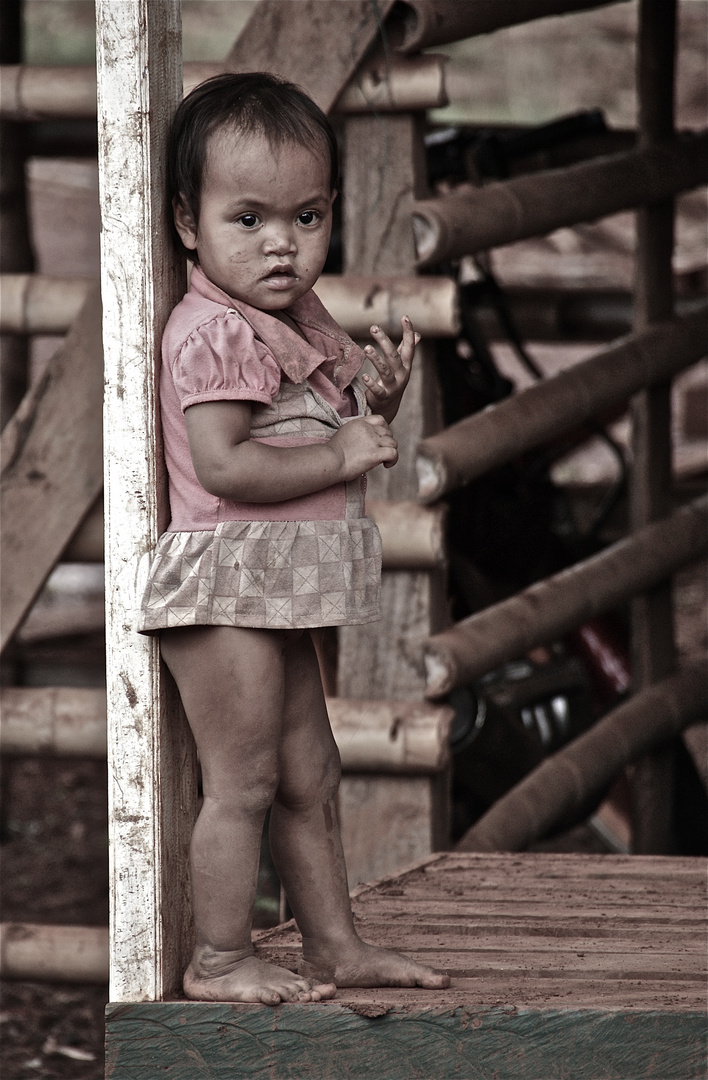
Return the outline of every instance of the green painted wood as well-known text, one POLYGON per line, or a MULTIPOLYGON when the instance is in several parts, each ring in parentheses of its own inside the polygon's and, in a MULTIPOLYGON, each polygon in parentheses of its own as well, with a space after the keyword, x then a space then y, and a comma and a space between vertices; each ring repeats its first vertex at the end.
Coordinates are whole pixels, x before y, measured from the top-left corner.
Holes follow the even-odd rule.
POLYGON ((706 1076, 707 1028, 705 1013, 584 1009, 550 1010, 476 1007, 412 1010, 393 1008, 378 1017, 362 1016, 337 1002, 312 1005, 283 1005, 277 1008, 189 1002, 167 1003, 110 1004, 107 1009, 106 1080, 300 1080, 521 1080, 697 1080, 706 1076))

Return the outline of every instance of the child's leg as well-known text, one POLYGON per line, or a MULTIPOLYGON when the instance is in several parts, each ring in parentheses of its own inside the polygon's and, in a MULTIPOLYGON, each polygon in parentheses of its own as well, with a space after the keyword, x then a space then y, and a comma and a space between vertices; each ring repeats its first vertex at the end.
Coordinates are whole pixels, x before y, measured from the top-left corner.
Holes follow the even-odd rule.
POLYGON ((303 938, 303 961, 300 971, 312 978, 332 980, 339 986, 421 986, 433 989, 449 986, 449 977, 392 951, 372 947, 359 939, 353 924, 335 802, 339 776, 339 758, 328 720, 316 656, 309 633, 298 637, 288 637, 285 644, 284 701, 280 781, 271 813, 270 842, 274 860, 303 938))
POLYGON ((308 1001, 334 996, 333 985, 316 985, 310 980, 256 959, 251 942, 251 919, 256 890, 263 821, 278 786, 284 686, 282 633, 227 627, 192 627, 162 632, 161 651, 175 679, 198 747, 202 770, 204 802, 193 833, 190 858, 196 943, 194 954, 184 980, 185 994, 196 999, 246 1001, 277 1005, 281 1001, 308 1001))

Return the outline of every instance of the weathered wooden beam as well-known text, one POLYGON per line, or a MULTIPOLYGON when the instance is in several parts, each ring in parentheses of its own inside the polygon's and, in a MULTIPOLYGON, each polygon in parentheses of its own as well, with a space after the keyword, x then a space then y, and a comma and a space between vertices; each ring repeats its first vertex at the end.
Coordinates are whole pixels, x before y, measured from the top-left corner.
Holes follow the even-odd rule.
POLYGON ((542 839, 557 825, 574 821, 584 811, 589 812, 607 787, 626 767, 647 752, 670 741, 691 723, 705 715, 708 698, 708 661, 704 660, 686 666, 682 671, 644 688, 609 713, 590 729, 547 759, 493 805, 458 841, 456 850, 476 852, 525 850, 530 844, 542 839))
MULTIPOLYGON (((449 764, 449 730, 453 713, 449 708, 422 702, 389 702, 350 700, 329 697, 327 707, 344 771, 361 773, 426 774, 440 771, 449 764)), ((59 687, 3 687, 0 691, 0 704, 3 720, 0 730, 0 753, 18 755, 33 754, 105 758, 107 751, 106 718, 106 693, 103 689, 59 687)))
POLYGON ((427 697, 435 698, 447 693, 455 687, 471 683, 503 662, 526 655, 530 649, 550 641, 627 599, 668 579, 680 567, 703 556, 708 549, 708 497, 702 497, 674 512, 670 517, 646 526, 596 555, 529 587, 518 594, 471 616, 426 642, 427 697))
POLYGON ((474 414, 419 443, 417 456, 418 498, 430 502, 530 449, 573 429, 594 416, 621 405, 640 389, 661 382, 705 356, 708 327, 708 306, 702 305, 690 314, 667 319, 623 339, 589 359, 528 388, 481 412, 474 414))
POLYGON ((416 202, 413 209, 413 224, 419 266, 424 266, 551 232, 558 228, 596 219, 623 210, 658 202, 705 183, 708 178, 708 132, 686 134, 660 144, 645 146, 623 153, 489 184, 479 188, 467 187, 464 192, 416 202))
MULTIPOLYGON (((389 116, 384 118, 354 117, 346 121, 345 190, 343 233, 346 274, 410 277, 415 259, 410 225, 410 210, 414 196, 422 191, 425 180, 420 122, 415 116, 389 116)), ((339 629, 339 677, 337 691, 343 697, 395 699, 413 699, 422 695, 425 680, 420 658, 423 641, 445 623, 443 573, 400 571, 385 572, 382 582, 382 620, 367 627, 348 626, 339 629)), ((419 438, 440 427, 439 399, 431 344, 424 340, 418 348, 410 383, 393 426, 399 445, 399 462, 393 470, 376 469, 369 477, 368 497, 378 500, 411 500, 415 494, 414 452, 419 438)), ((415 323, 416 311, 408 311, 415 323)))
POLYGON ((383 22, 393 5, 393 0, 381 0, 374 6, 366 0, 299 0, 296 5, 289 0, 261 0, 225 60, 224 67, 232 71, 271 71, 301 86, 324 111, 329 111, 371 47, 380 38, 383 22))
POLYGON ((473 0, 405 0, 400 6, 399 23, 392 28, 395 43, 403 52, 416 52, 421 49, 452 42, 545 17, 581 11, 606 6, 612 0, 473 0))
MULTIPOLYGON (((668 144, 674 136, 675 60, 677 28, 676 0, 640 0, 637 52, 637 92, 639 107, 639 149, 648 150, 668 144)), ((629 492, 631 527, 638 529, 670 512, 672 493, 671 380, 667 380, 641 391, 632 402, 632 463, 629 492)), ((671 197, 640 208, 636 216, 637 245, 636 252, 634 327, 640 332, 673 314, 674 203, 671 197)), ((638 762, 632 776, 633 838, 635 849, 643 854, 670 853, 674 775, 673 748, 661 747, 638 762)), ((631 610, 631 647, 635 691, 645 688, 672 672, 676 661, 671 583, 666 582, 634 599, 631 610)))
POLYGON ((65 925, 46 925, 14 922, 0 924, 0 974, 2 978, 53 982, 107 983, 109 975, 109 952, 108 929, 103 927, 65 925))
POLYGON ((193 744, 172 683, 160 666, 158 640, 139 636, 134 629, 142 582, 141 571, 167 521, 166 486, 161 459, 156 389, 160 339, 169 312, 184 293, 185 267, 174 253, 168 233, 163 173, 168 126, 182 93, 180 17, 178 0, 98 1, 96 6, 98 95, 99 181, 102 216, 101 284, 104 301, 105 402, 106 622, 107 644, 111 915, 111 995, 121 1001, 157 999, 178 991, 191 949, 191 917, 185 866, 196 805, 196 765, 193 744))
MULTIPOLYGON (((451 337, 459 334, 460 324, 457 288, 453 279, 442 276, 386 276, 322 275, 315 290, 338 323, 353 337, 368 337, 370 325, 377 322, 388 334, 401 337, 401 315, 415 312, 415 328, 425 337, 451 337)), ((19 334, 49 334, 66 332, 78 313, 93 282, 86 278, 23 274, 9 274, 0 277, 0 332, 19 334)))
POLYGON ((5 648, 79 524, 100 492, 102 481, 101 441, 101 407, 103 391, 101 364, 101 306, 97 288, 88 297, 69 334, 40 380, 33 385, 4 431, 0 448, 3 463, 0 484, 0 511, 3 523, 0 551, 2 566, 0 629, 0 648, 5 648))
MULTIPOLYGON (((334 113, 391 112, 443 107, 447 102, 445 83, 445 56, 427 55, 409 58, 395 55, 366 61, 342 90, 332 108, 334 113)), ((3 64, 0 68, 0 117, 13 121, 31 121, 53 119, 92 119, 96 117, 96 69, 92 66, 43 66, 39 65, 3 64)), ((187 62, 183 70, 183 93, 187 93, 201 82, 226 70, 225 62, 187 62)))

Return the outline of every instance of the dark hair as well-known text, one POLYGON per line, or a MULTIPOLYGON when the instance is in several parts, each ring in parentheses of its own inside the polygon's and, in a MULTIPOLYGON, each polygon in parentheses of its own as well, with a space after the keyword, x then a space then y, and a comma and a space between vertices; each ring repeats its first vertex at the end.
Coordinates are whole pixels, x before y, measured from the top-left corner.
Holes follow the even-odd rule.
MULTIPOLYGON (((338 151, 335 133, 326 115, 300 88, 269 73, 225 73, 213 77, 196 86, 181 102, 174 117, 169 137, 167 169, 168 205, 171 209, 174 197, 182 197, 197 222, 199 217, 201 192, 209 138, 217 129, 230 128, 249 134, 259 134, 275 144, 294 142, 311 149, 317 143, 323 146, 330 159, 330 190, 334 191, 338 183, 338 151)), ((170 213, 173 238, 179 250, 194 260, 194 252, 187 251, 178 235, 170 213)))

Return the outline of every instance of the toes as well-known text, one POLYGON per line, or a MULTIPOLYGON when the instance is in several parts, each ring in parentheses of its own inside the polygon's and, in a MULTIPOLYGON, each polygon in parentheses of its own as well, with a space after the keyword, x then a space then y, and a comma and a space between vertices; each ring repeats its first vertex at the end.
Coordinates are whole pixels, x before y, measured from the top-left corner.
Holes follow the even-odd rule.
POLYGON ((441 989, 449 987, 450 983, 450 979, 448 975, 443 973, 430 972, 422 976, 417 982, 420 987, 430 989, 441 989))
POLYGON ((263 1005, 275 1006, 281 1003, 282 999, 281 995, 274 991, 264 988, 259 993, 258 998, 263 1005))

